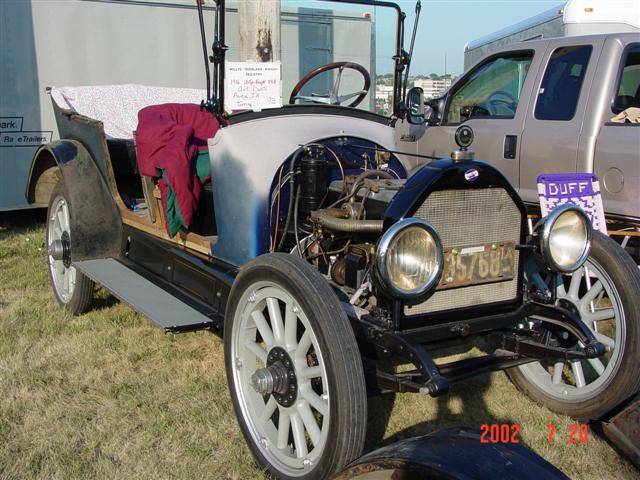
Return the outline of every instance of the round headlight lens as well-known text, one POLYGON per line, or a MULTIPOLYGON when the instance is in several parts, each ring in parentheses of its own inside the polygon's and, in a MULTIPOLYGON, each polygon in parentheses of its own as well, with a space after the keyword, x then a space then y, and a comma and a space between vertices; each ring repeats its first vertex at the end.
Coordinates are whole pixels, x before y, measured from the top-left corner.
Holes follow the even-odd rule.
POLYGON ((431 226, 426 222, 415 219, 407 219, 392 227, 381 240, 381 247, 379 251, 383 279, 395 294, 401 296, 419 295, 431 287, 437 279, 442 266, 442 249, 439 239, 431 226))
POLYGON ((544 246, 548 259, 557 270, 564 272, 574 271, 584 263, 589 253, 592 230, 589 219, 582 210, 572 206, 568 206, 549 220, 549 224, 546 229, 544 246))

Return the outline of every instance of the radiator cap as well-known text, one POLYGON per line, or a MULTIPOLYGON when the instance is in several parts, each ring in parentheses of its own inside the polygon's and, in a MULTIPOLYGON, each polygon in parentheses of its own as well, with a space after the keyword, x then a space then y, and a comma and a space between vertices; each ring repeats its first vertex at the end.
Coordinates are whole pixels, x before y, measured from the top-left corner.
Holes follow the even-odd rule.
POLYGON ((473 160, 475 155, 473 150, 469 150, 465 148, 461 148, 456 150, 451 153, 451 156, 452 160, 457 161, 455 162, 466 160, 473 160))

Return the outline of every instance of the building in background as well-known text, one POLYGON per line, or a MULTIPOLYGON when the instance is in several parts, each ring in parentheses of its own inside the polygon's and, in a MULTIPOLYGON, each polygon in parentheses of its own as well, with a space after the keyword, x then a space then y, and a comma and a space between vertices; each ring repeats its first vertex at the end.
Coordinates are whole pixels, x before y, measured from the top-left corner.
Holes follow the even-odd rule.
POLYGON ((467 43, 464 50, 464 67, 466 71, 487 55, 499 47, 517 42, 547 38, 592 34, 628 32, 638 32, 640 28, 640 0, 571 0, 520 22, 467 43))
POLYGON ((435 98, 441 96, 451 85, 455 77, 448 75, 435 78, 419 78, 414 80, 412 84, 416 87, 419 87, 423 89, 425 99, 435 98))
POLYGON ((392 107, 393 86, 384 84, 377 84, 375 94, 375 111, 384 115, 387 115, 391 111, 392 107))
MULTIPOLYGON (((433 73, 426 77, 421 75, 415 76, 410 76, 408 82, 409 86, 419 87, 423 89, 425 99, 436 98, 442 95, 452 84, 457 77, 448 74, 441 76, 433 73)), ((393 93, 392 78, 389 74, 378 76, 376 80, 375 103, 375 111, 383 115, 388 115, 392 108, 392 101, 393 93)))

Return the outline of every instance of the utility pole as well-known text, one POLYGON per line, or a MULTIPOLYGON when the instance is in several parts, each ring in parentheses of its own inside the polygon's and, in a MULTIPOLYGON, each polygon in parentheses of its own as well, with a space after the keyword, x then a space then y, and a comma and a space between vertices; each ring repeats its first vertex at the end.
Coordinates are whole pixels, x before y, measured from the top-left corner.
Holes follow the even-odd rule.
POLYGON ((240 61, 246 61, 270 62, 280 60, 280 0, 239 0, 238 5, 239 29, 240 61))

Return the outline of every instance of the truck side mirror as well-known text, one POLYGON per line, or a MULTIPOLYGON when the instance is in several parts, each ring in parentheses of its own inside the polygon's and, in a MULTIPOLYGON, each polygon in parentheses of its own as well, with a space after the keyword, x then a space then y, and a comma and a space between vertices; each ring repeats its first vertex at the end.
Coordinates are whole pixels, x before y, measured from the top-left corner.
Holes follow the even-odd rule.
POLYGON ((416 125, 423 125, 426 121, 424 113, 424 98, 423 89, 419 87, 412 87, 407 93, 407 120, 409 124, 416 125))
POLYGON ((426 121, 427 125, 432 126, 436 126, 440 125, 440 118, 437 113, 437 111, 432 111, 431 115, 426 119, 426 121))
POLYGON ((446 101, 446 97, 442 97, 440 98, 434 98, 430 99, 425 102, 430 111, 430 116, 429 114, 426 118, 427 125, 434 126, 440 125, 442 118, 442 112, 444 108, 446 101))

